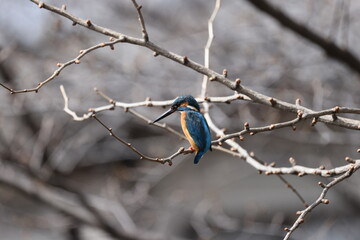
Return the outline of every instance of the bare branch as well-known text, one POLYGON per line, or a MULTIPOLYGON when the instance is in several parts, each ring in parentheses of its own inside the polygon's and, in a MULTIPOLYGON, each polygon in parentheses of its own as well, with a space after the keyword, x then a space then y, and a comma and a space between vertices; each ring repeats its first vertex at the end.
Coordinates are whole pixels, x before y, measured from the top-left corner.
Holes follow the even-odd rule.
POLYGON ((318 46, 324 50, 328 56, 346 65, 355 72, 360 73, 360 60, 349 50, 343 47, 339 47, 336 43, 331 41, 327 38, 323 37, 319 34, 302 24, 297 22, 284 12, 280 9, 276 7, 269 2, 265 0, 258 0, 254 1, 250 0, 246 0, 258 9, 271 16, 275 20, 285 27, 296 33, 300 36, 308 40, 314 44, 318 46))
POLYGON ((97 121, 105 128, 106 128, 110 135, 111 136, 121 143, 129 148, 140 157, 141 160, 147 160, 160 163, 163 164, 168 163, 171 167, 172 163, 172 159, 173 159, 179 155, 184 154, 192 153, 195 151, 188 149, 186 149, 182 147, 176 152, 170 156, 165 158, 154 158, 147 156, 143 154, 134 147, 133 148, 132 144, 127 142, 121 138, 114 134, 113 130, 107 126, 94 114, 91 116, 97 121))
POLYGON ((137 0, 132 0, 133 3, 137 11, 138 15, 138 17, 140 24, 142 32, 142 35, 145 42, 148 42, 149 40, 148 34, 146 30, 145 23, 143 16, 141 11, 142 5, 138 5, 136 1, 137 0))
MULTIPOLYGON (((210 49, 212 42, 214 38, 213 23, 215 19, 220 8, 221 0, 216 0, 215 6, 211 15, 208 21, 208 38, 207 42, 205 46, 204 53, 204 66, 207 68, 211 67, 210 66, 210 49)), ((208 76, 204 75, 203 78, 201 94, 201 97, 204 98, 207 94, 207 90, 208 76)))
POLYGON ((37 87, 27 89, 19 90, 15 90, 8 87, 1 83, 0 84, 3 87, 8 90, 11 94, 22 93, 32 92, 36 92, 46 84, 51 81, 55 79, 61 72, 63 70, 67 67, 74 64, 80 64, 80 59, 82 58, 89 53, 99 48, 110 46, 112 47, 113 45, 122 41, 121 39, 116 39, 118 40, 107 42, 103 42, 101 43, 84 50, 80 50, 80 54, 78 56, 71 60, 65 63, 59 63, 57 64, 58 68, 59 69, 55 70, 51 76, 45 80, 37 84, 37 87))
POLYGON ((318 199, 310 205, 305 209, 301 211, 298 212, 299 216, 292 226, 291 228, 285 228, 286 231, 289 231, 283 239, 288 240, 293 232, 301 225, 304 221, 305 216, 311 212, 317 206, 322 203, 327 204, 329 204, 329 200, 325 198, 327 193, 329 189, 345 179, 349 177, 356 171, 359 169, 360 165, 356 164, 354 164, 344 173, 340 176, 336 178, 328 184, 324 184, 320 182, 319 181, 319 185, 323 187, 323 189, 318 199))
POLYGON ((212 142, 215 143, 221 143, 228 139, 239 137, 246 134, 254 135, 255 134, 261 132, 274 131, 272 130, 288 127, 293 127, 299 122, 303 120, 309 119, 313 119, 311 125, 314 126, 317 122, 319 117, 327 115, 331 115, 331 116, 342 113, 360 114, 360 109, 354 108, 340 107, 336 106, 336 107, 329 109, 316 112, 308 113, 304 114, 300 111, 295 119, 289 121, 271 124, 263 127, 256 127, 252 128, 248 127, 239 132, 235 133, 227 134, 212 142))
MULTIPOLYGON (((242 86, 239 82, 230 80, 223 74, 218 73, 195 62, 186 57, 178 55, 160 47, 151 42, 152 41, 145 42, 141 39, 131 37, 115 31, 99 26, 93 23, 91 25, 87 25, 87 21, 69 14, 66 10, 57 8, 44 3, 42 7, 67 18, 78 24, 100 33, 117 38, 122 42, 133 44, 145 47, 156 53, 188 67, 196 71, 209 77, 214 81, 216 81, 239 93, 247 96, 254 102, 269 106, 286 111, 296 113, 300 110, 304 113, 312 113, 315 111, 304 107, 279 100, 262 94, 242 86), (269 101, 270 98, 274 101, 269 101)), ((341 117, 339 117, 335 120, 330 116, 320 116, 317 121, 356 130, 360 130, 360 121, 341 117)), ((38 5, 40 2, 37 0, 30 0, 38 5)))
POLYGON ((300 200, 304 205, 306 207, 310 206, 309 205, 296 189, 282 176, 281 175, 277 175, 278 178, 284 183, 285 183, 286 186, 294 192, 294 193, 300 200))
MULTIPOLYGON (((19 192, 44 203, 49 206, 66 215, 70 216, 78 221, 87 225, 96 227, 116 238, 121 239, 138 239, 137 237, 123 232, 117 228, 104 228, 105 224, 110 226, 110 222, 101 222, 78 201, 79 200, 75 194, 50 186, 44 182, 31 176, 9 164, 4 161, 0 161, 0 183, 6 185, 19 192)), ((81 198, 89 204, 88 200, 83 194, 81 198)))

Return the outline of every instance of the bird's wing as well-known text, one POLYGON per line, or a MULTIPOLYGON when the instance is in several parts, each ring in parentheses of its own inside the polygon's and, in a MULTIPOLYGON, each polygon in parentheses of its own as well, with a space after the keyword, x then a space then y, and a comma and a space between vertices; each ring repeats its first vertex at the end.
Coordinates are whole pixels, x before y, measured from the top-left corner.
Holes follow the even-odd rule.
POLYGON ((206 151, 210 149, 211 147, 211 136, 208 125, 207 124, 205 119, 201 113, 193 111, 188 111, 186 117, 186 126, 188 130, 188 131, 196 144, 199 148, 200 151, 206 151))

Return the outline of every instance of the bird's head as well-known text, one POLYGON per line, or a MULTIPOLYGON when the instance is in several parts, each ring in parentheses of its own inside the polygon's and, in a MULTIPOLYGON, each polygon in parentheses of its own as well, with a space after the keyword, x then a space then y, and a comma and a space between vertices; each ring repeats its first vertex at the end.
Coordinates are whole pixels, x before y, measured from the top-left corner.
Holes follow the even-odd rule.
POLYGON ((172 104, 169 110, 167 111, 154 121, 154 123, 170 115, 176 111, 195 111, 199 112, 200 111, 200 107, 198 103, 193 96, 189 95, 185 95, 177 98, 175 100, 172 104))

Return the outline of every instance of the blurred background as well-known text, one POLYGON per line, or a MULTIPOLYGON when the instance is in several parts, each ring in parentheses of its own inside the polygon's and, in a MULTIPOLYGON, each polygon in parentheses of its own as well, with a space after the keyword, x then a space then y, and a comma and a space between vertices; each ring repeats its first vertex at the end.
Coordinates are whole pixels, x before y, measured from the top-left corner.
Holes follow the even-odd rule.
MULTIPOLYGON (((75 123, 63 110, 64 103, 58 86, 63 84, 70 99, 70 107, 79 114, 86 113, 89 108, 107 105, 106 101, 93 92, 95 87, 119 102, 137 102, 149 97, 153 100, 167 100, 183 94, 200 95, 203 75, 160 56, 155 58, 148 49, 128 44, 116 44, 114 52, 107 48, 99 49, 85 56, 79 65, 70 66, 37 93, 11 95, 6 89, 0 87, 0 240, 31 239, 75 240, 112 239, 100 229, 107 229, 102 225, 94 222, 91 212, 98 212, 117 229, 131 234, 130 239, 281 239, 285 234, 282 228, 291 226, 297 217, 295 213, 305 207, 291 190, 276 176, 259 175, 256 170, 238 158, 216 151, 207 153, 197 166, 192 163, 193 155, 183 155, 176 158, 172 167, 139 160, 134 153, 109 136, 107 131, 93 119, 75 123)), ((249 1, 223 1, 214 25, 215 36, 210 53, 210 67, 219 73, 226 67, 230 79, 241 78, 243 85, 256 91, 292 103, 299 97, 303 105, 317 111, 337 106, 360 107, 360 75, 341 62, 328 57, 321 48, 278 24, 274 19, 255 8, 249 1)), ((56 69, 56 64, 66 62, 76 57, 80 50, 108 40, 107 37, 79 26, 60 16, 38 7, 30 1, 0 1, 0 82, 14 89, 30 88, 49 77, 56 69)), ((330 168, 346 164, 344 157, 358 158, 359 132, 321 124, 311 127, 309 122, 301 122, 295 131, 287 128, 247 137, 240 145, 266 162, 276 162, 277 166, 290 166, 288 160, 291 156, 301 165, 315 168, 321 165, 330 168)), ((168 50, 203 64, 204 49, 208 36, 207 23, 216 1, 139 0, 151 41, 168 50)), ((298 22, 359 57, 360 17, 360 2, 347 0, 285 1, 269 1, 298 22)), ((356 174, 329 191, 330 204, 317 207, 293 235, 291 239, 358 239, 360 232, 360 175, 356 174)), ((120 136, 130 142, 143 153, 156 157, 167 157, 189 143, 120 109, 99 114, 100 118, 120 136)), ((83 0, 69 1, 52 0, 45 2, 60 7, 64 3, 70 13, 100 25, 131 36, 142 37, 136 11, 130 0, 108 1, 83 0)), ((211 104, 210 113, 216 124, 230 133, 242 130, 244 122, 249 122, 251 126, 261 126, 292 119, 294 115, 245 101, 238 101, 230 104, 211 104)), ((321 191, 317 181, 331 181, 315 176, 284 176, 310 204, 317 199, 321 191)), ((208 96, 227 96, 233 94, 231 90, 213 81, 209 85, 208 96)), ((140 107, 135 110, 152 120, 165 110, 161 108, 140 107)), ((174 115, 163 121, 180 131, 179 117, 174 115)), ((360 116, 347 115, 355 119, 360 116)))

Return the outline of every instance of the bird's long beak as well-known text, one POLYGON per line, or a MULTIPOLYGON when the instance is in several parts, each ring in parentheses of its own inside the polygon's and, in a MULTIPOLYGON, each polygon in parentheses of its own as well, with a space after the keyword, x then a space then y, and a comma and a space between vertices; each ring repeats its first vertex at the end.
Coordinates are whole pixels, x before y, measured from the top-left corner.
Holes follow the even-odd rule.
POLYGON ((157 122, 162 119, 170 115, 176 111, 176 109, 174 109, 170 108, 169 110, 164 113, 154 121, 153 122, 153 123, 157 122))

